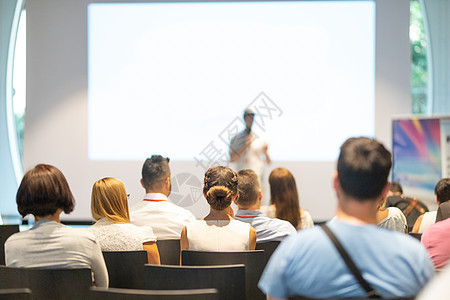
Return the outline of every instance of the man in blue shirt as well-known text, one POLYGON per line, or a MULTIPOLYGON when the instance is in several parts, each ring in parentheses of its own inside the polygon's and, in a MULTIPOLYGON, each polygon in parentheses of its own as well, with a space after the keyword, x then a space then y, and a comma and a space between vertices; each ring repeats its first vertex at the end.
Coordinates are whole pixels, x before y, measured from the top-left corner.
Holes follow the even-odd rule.
POLYGON ((262 196, 257 175, 253 170, 246 169, 238 172, 238 189, 239 195, 235 201, 235 203, 239 209, 235 215, 235 219, 244 222, 248 223, 256 230, 257 238, 257 242, 281 241, 282 240, 289 235, 296 233, 296 229, 287 221, 267 217, 260 209, 262 196))
MULTIPOLYGON (((386 195, 389 189, 388 176, 392 165, 390 152, 381 144, 375 140, 361 137, 348 139, 342 146, 333 180, 338 200, 336 219, 327 225, 347 251, 364 278, 383 298, 415 296, 434 274, 434 268, 423 246, 416 240, 402 233, 390 231, 377 227, 376 216, 379 200, 386 195)), ((283 241, 272 256, 259 282, 259 287, 272 299, 286 298, 290 295, 299 295, 315 298, 365 298, 367 294, 350 271, 331 241, 319 226, 308 230, 301 231, 283 241)))

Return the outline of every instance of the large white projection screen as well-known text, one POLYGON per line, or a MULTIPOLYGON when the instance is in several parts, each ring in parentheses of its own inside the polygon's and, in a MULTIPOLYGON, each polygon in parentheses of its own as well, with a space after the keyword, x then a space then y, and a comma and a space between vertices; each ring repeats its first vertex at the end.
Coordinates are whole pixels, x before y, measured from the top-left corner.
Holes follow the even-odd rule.
MULTIPOLYGON (((310 211, 315 220, 323 220, 333 217, 336 207, 336 199, 331 182, 340 143, 350 135, 375 135, 390 148, 391 132, 391 115, 410 113, 410 87, 409 0, 346 1, 190 2, 152 2, 141 0, 125 3, 115 0, 42 0, 27 2, 27 103, 25 124, 23 164, 25 171, 40 162, 56 165, 67 178, 76 200, 75 210, 69 215, 63 215, 61 219, 90 219, 90 194, 93 183, 102 177, 113 176, 124 181, 132 205, 141 200, 145 193, 139 182, 142 163, 151 154, 161 154, 169 157, 174 182, 170 200, 190 210, 199 218, 204 217, 210 208, 199 192, 205 169, 195 159, 204 159, 205 149, 212 145, 221 154, 228 155, 228 136, 242 128, 242 112, 247 105, 262 104, 262 98, 275 109, 270 117, 255 120, 254 131, 268 141, 273 162, 265 170, 264 203, 270 201, 267 177, 272 168, 286 167, 295 175, 299 192, 301 207, 310 211)), ((260 108, 260 115, 268 115, 269 111, 260 108)))
MULTIPOLYGON (((336 159, 340 144, 349 136, 374 136, 375 5, 372 1, 354 2, 315 2, 282 1, 278 2, 248 2, 93 4, 88 5, 88 48, 89 158, 93 160, 140 160, 150 153, 164 153, 174 160, 192 161, 206 146, 224 131, 261 92, 265 92, 271 103, 256 114, 274 113, 270 117, 262 119, 254 129, 269 141, 272 158, 279 161, 332 161, 336 159)), ((227 148, 227 137, 221 136, 220 147, 227 148)))

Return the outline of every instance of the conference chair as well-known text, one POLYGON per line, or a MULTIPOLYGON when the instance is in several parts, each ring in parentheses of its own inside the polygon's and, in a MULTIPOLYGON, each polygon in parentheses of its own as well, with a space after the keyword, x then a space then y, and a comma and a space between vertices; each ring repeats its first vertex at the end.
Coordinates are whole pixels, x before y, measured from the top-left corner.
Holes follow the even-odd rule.
POLYGON ((9 236, 10 236, 15 233, 19 232, 19 225, 0 225, 0 243, 1 247, 0 252, 0 265, 5 265, 5 250, 4 245, 9 236))
POLYGON ((174 240, 159 240, 156 242, 158 249, 160 257, 160 260, 161 264, 166 265, 179 265, 180 263, 180 242, 179 238, 174 240))
POLYGON ((32 298, 32 294, 30 289, 26 288, 18 288, 16 289, 0 289, 0 299, 5 300, 31 300, 32 298))
POLYGON ((144 265, 148 263, 147 251, 143 250, 139 250, 137 251, 103 251, 103 256, 108 270, 109 282, 109 287, 118 288, 140 289, 144 288, 144 265))
MULTIPOLYGON (((289 296, 288 299, 291 300, 364 300, 375 299, 373 298, 313 298, 300 296, 294 295, 296 296, 289 296)), ((402 297, 398 298, 382 298, 385 300, 413 300, 416 298, 414 297, 402 297)))
POLYGON ((90 299, 93 300, 160 300, 189 300, 193 299, 200 300, 218 300, 218 291, 215 289, 203 289, 181 290, 145 290, 127 289, 105 288, 96 288, 92 287, 90 291, 90 299))
POLYGON ((206 289, 213 288, 218 290, 220 300, 225 300, 232 299, 241 300, 245 299, 245 266, 242 264, 221 266, 217 265, 213 266, 183 266, 161 265, 145 265, 145 288, 149 290, 175 290, 198 289, 206 289))
POLYGON ((54 269, 32 268, 16 268, 4 266, 0 266, 0 289, 23 288, 31 289, 33 300, 47 299, 64 300, 86 299, 89 294, 89 290, 92 285, 92 279, 91 270, 87 268, 81 269, 54 269))
POLYGON ((409 234, 409 235, 419 240, 420 242, 421 240, 422 233, 413 233, 411 232, 407 234, 409 234))
POLYGON ((246 294, 246 300, 255 299, 265 299, 265 296, 257 286, 259 280, 264 269, 265 257, 264 250, 247 251, 237 252, 218 252, 200 251, 182 250, 182 265, 191 266, 221 265, 238 264, 245 264, 246 294))
POLYGON ((280 241, 271 241, 267 242, 257 242, 256 245, 256 250, 264 250, 265 256, 265 261, 264 266, 266 266, 266 265, 273 253, 276 249, 280 243, 280 241))

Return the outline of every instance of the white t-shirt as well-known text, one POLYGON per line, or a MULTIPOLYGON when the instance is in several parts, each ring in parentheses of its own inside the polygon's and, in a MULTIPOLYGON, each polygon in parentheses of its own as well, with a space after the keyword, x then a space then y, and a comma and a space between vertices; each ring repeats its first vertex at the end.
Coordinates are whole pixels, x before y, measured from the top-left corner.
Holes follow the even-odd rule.
POLYGON ((132 223, 138 226, 150 226, 152 229, 158 240, 180 239, 182 229, 190 222, 196 220, 195 216, 191 212, 168 201, 168 197, 163 194, 157 193, 148 193, 143 200, 130 208, 130 213, 131 223, 132 223))
POLYGON ((382 228, 386 228, 387 229, 404 233, 407 228, 407 222, 406 218, 400 209, 396 207, 388 207, 388 216, 384 219, 378 222, 378 226, 382 228))
POLYGON ((418 233, 422 233, 431 225, 435 223, 437 214, 437 211, 432 211, 430 212, 426 212, 423 216, 422 221, 419 228, 418 233))
POLYGON ((140 227, 133 224, 127 223, 120 224, 112 222, 106 218, 102 218, 93 225, 86 229, 93 234, 100 245, 102 251, 128 251, 143 250, 143 244, 147 242, 156 242, 156 238, 151 227, 145 226, 140 227))
POLYGON ((237 220, 197 220, 186 225, 187 237, 189 244, 189 250, 218 251, 240 251, 249 250, 249 237, 251 225, 237 220))
MULTIPOLYGON (((314 227, 314 222, 310 214, 307 210, 301 210, 300 223, 297 229, 297 230, 309 228, 314 227)), ((273 205, 269 205, 267 206, 263 206, 261 207, 261 211, 269 217, 272 218, 276 218, 276 207, 273 205)))

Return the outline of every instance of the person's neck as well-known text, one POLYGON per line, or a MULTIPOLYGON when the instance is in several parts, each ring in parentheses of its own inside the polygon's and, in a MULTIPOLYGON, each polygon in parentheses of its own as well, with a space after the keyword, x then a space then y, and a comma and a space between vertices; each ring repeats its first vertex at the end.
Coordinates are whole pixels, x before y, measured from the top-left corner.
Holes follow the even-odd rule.
POLYGON ((359 201, 355 199, 348 198, 338 200, 338 205, 336 217, 338 219, 348 223, 357 224, 377 224, 377 220, 378 202, 380 201, 375 200, 371 200, 359 201))
POLYGON ((234 219, 229 215, 229 210, 230 209, 226 208, 222 210, 216 210, 212 208, 210 208, 210 213, 203 219, 206 220, 230 220, 234 219))
POLYGON ((60 217, 61 211, 59 210, 54 214, 49 215, 38 217, 40 216, 35 216, 35 222, 37 222, 43 220, 49 220, 54 221, 60 223, 60 217))
POLYGON ((161 190, 146 190, 146 192, 147 194, 152 193, 157 193, 162 194, 168 197, 169 193, 167 191, 161 190))
POLYGON ((247 206, 238 205, 239 210, 260 210, 260 203, 257 202, 251 205, 247 206))

